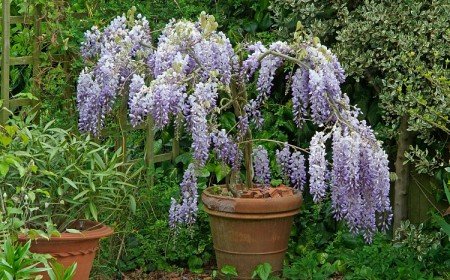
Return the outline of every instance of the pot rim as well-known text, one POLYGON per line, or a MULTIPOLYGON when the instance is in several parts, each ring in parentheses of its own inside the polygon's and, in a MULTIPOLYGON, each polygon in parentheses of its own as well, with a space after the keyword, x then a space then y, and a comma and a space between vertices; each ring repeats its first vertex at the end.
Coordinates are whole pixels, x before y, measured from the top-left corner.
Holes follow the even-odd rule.
POLYGON ((208 187, 203 191, 201 196, 203 203, 206 207, 205 210, 208 212, 215 211, 233 213, 260 214, 258 213, 276 213, 292 211, 299 211, 303 200, 301 192, 297 191, 291 196, 271 198, 239 198, 216 195, 211 193, 210 190, 214 187, 208 187))
MULTIPOLYGON (((76 221, 83 221, 87 222, 92 225, 89 230, 85 230, 78 233, 71 233, 65 232, 61 233, 61 236, 53 236, 48 239, 43 237, 33 238, 32 241, 63 241, 76 241, 98 239, 109 236, 114 233, 114 230, 110 227, 99 222, 88 220, 81 219, 76 221)), ((25 234, 19 234, 18 241, 25 242, 31 239, 25 234)))

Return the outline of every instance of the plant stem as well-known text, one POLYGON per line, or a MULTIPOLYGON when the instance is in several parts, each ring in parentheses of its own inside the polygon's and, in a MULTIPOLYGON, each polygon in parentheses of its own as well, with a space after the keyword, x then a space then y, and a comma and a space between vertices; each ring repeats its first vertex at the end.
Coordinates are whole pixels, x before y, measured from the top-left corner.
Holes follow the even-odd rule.
MULTIPOLYGON (((243 115, 243 106, 239 100, 246 102, 247 100, 247 94, 245 89, 243 83, 238 83, 234 77, 230 87, 231 96, 232 95, 234 111, 236 116, 239 117, 243 115), (243 95, 242 99, 239 98, 239 94, 243 95)), ((246 129, 248 130, 244 136, 244 140, 248 142, 246 142, 244 148, 244 160, 246 175, 246 188, 251 188, 252 186, 253 175, 252 160, 252 144, 251 140, 252 136, 250 129, 246 129)))
POLYGON ((257 139, 245 140, 238 143, 239 144, 244 144, 250 142, 269 142, 276 143, 282 145, 286 145, 296 150, 302 151, 306 153, 308 153, 310 152, 306 149, 301 148, 297 146, 290 144, 289 144, 286 142, 284 142, 276 140, 269 139, 265 139, 259 138, 261 139, 257 139))

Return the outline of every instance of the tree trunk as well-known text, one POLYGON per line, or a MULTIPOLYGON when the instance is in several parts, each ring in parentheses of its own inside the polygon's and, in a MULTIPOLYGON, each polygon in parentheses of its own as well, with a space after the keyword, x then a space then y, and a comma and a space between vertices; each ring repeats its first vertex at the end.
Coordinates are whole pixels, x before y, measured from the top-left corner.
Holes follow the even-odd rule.
POLYGON ((401 119, 397 147, 397 152, 395 164, 395 170, 397 177, 395 183, 394 206, 394 217, 393 230, 397 229, 400 225, 401 221, 407 219, 408 201, 407 202, 408 194, 409 183, 410 173, 410 164, 408 163, 404 164, 406 159, 405 154, 409 147, 412 143, 414 137, 411 132, 407 130, 408 128, 408 121, 409 117, 405 115, 401 119))

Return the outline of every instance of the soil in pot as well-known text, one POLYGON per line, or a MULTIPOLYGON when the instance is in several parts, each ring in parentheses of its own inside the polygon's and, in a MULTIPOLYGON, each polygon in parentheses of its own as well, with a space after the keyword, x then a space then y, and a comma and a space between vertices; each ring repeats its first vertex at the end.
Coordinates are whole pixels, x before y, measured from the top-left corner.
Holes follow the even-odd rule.
POLYGON ((301 193, 285 186, 275 188, 259 189, 251 189, 243 193, 241 198, 237 198, 217 195, 217 187, 207 188, 202 195, 202 200, 205 206, 205 211, 209 214, 212 234, 217 263, 219 270, 225 265, 230 265, 236 268, 239 276, 234 279, 250 279, 256 266, 262 263, 270 263, 274 272, 278 272, 282 270, 283 261, 287 247, 294 216, 299 213, 302 200, 301 193))
MULTIPOLYGON (((77 263, 77 267, 74 280, 88 280, 89 276, 96 253, 99 247, 99 240, 104 237, 110 236, 113 232, 112 228, 97 222, 85 220, 79 220, 71 224, 68 228, 79 230, 82 233, 61 233, 61 237, 53 237, 48 240, 43 238, 39 238, 32 241, 30 249, 31 252, 44 254, 49 254, 56 258, 58 262, 67 267, 74 263, 77 263)), ((26 243, 29 239, 25 236, 19 236, 19 242, 26 243)), ((49 279, 48 275, 45 272, 43 280, 49 279)))

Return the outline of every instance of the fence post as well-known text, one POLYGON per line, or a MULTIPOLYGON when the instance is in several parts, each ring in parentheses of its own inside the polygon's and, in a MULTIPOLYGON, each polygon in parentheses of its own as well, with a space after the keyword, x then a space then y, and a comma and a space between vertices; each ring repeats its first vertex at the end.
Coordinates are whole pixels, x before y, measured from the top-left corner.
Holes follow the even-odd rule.
POLYGON ((35 6, 34 25, 34 39, 33 46, 32 61, 33 89, 33 94, 36 95, 38 94, 39 84, 38 78, 39 76, 40 61, 41 45, 41 22, 42 8, 40 4, 39 4, 35 6))
POLYGON ((153 118, 149 115, 147 122, 147 126, 146 131, 147 129, 146 143, 145 160, 147 167, 148 180, 148 184, 151 188, 154 184, 154 173, 153 175, 155 165, 154 156, 155 158, 154 147, 154 139, 155 135, 154 126, 154 122, 153 118))
POLYGON ((10 71, 10 0, 2 0, 2 30, 3 34, 2 39, 2 51, 1 74, 1 97, 3 102, 2 107, 0 114, 0 123, 4 124, 8 119, 9 115, 7 109, 9 107, 9 103, 10 85, 9 81, 10 71))

